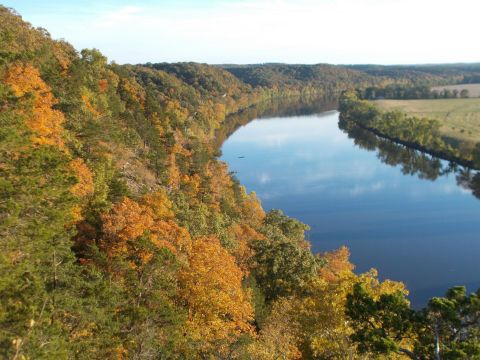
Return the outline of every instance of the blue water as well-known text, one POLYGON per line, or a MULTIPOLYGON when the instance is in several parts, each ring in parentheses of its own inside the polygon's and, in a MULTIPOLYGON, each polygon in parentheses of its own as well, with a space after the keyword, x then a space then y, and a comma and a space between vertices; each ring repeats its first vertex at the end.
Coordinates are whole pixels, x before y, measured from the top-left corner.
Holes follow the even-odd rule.
POLYGON ((247 189, 257 193, 265 209, 277 208, 309 225, 312 230, 307 234, 314 252, 328 251, 346 245, 351 249, 351 260, 356 266, 356 272, 364 272, 375 266, 381 278, 403 281, 408 287, 413 306, 422 307, 431 296, 442 296, 450 286, 467 285, 469 291, 475 291, 480 285, 480 202, 469 190, 458 185, 454 173, 440 176, 434 181, 422 179, 415 175, 403 175, 400 166, 387 165, 378 158, 377 152, 362 149, 338 127, 338 112, 331 111, 313 115, 268 118, 254 120, 233 133, 222 146, 222 160, 228 163, 230 169, 247 189))

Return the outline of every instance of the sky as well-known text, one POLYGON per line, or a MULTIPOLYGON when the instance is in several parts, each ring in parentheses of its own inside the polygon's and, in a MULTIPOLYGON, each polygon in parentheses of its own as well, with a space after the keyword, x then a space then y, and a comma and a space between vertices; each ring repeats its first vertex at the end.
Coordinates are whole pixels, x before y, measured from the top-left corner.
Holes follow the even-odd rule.
POLYGON ((478 41, 480 4, 478 0, 199 0, 76 0, 2 0, 3 5, 14 8, 32 25, 46 28, 55 39, 65 39, 78 49, 97 48, 111 60, 121 64, 128 63, 193 61, 215 64, 236 63, 240 64, 274 62, 292 63, 373 64, 398 64, 480 62, 480 47, 478 41))

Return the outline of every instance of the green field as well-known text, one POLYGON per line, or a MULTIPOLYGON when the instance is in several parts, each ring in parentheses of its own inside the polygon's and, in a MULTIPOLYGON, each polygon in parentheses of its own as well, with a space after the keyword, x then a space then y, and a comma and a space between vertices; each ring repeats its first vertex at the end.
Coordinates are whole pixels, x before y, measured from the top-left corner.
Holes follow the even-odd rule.
POLYGON ((423 117, 439 120, 442 125, 441 130, 444 135, 469 143, 476 143, 480 141, 480 99, 476 98, 471 98, 467 99, 444 99, 422 100, 377 100, 372 102, 383 111, 399 110, 420 118, 423 117))

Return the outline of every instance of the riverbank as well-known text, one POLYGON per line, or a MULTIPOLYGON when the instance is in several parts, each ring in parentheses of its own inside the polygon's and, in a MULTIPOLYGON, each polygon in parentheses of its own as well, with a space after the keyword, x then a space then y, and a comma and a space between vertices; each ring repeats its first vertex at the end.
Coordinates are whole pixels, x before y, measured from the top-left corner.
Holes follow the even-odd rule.
POLYGON ((441 131, 442 123, 438 120, 425 117, 420 118, 395 108, 390 111, 385 111, 380 107, 369 101, 360 99, 354 91, 344 92, 339 103, 340 117, 340 121, 345 122, 352 122, 362 128, 370 131, 381 137, 388 139, 401 144, 427 153, 445 160, 451 161, 463 166, 470 168, 478 169, 480 164, 480 153, 478 143, 475 147, 472 145, 466 147, 464 142, 456 141, 441 131))
POLYGON ((466 148, 473 148, 480 139, 480 98, 453 98, 451 99, 411 99, 407 100, 385 99, 372 101, 372 103, 382 111, 400 111, 404 112, 410 116, 414 116, 420 118, 427 118, 436 120, 441 124, 440 133, 445 136, 466 148))

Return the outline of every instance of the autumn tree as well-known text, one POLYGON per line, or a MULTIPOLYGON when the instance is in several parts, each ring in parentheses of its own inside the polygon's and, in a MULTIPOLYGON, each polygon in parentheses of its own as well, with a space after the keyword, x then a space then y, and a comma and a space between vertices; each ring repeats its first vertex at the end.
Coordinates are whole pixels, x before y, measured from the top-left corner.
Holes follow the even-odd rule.
POLYGON ((104 237, 100 241, 100 246, 112 259, 118 257, 131 259, 133 267, 140 267, 150 261, 154 255, 150 250, 142 248, 141 242, 136 241, 141 238, 153 244, 159 249, 165 247, 177 255, 187 256, 191 250, 191 239, 187 230, 177 225, 173 220, 172 204, 164 191, 150 193, 143 198, 141 204, 126 197, 118 203, 106 214, 102 217, 104 237))
POLYGON ((252 331, 251 321, 253 320, 251 307, 248 295, 242 290, 242 282, 243 274, 236 264, 234 259, 220 244, 219 240, 213 237, 204 237, 194 241, 192 252, 189 258, 189 267, 181 271, 180 278, 181 290, 180 294, 188 310, 189 314, 186 331, 194 342, 199 342, 201 351, 211 351, 215 349, 220 352, 230 343, 234 341, 241 335, 252 331))
POLYGON ((51 89, 43 81, 38 70, 31 65, 16 63, 8 68, 3 80, 5 84, 10 86, 15 96, 20 99, 23 105, 19 111, 26 119, 26 124, 33 134, 32 138, 32 142, 39 145, 52 145, 62 149, 66 148, 62 136, 64 117, 61 112, 52 108, 57 103, 51 92, 51 89))

